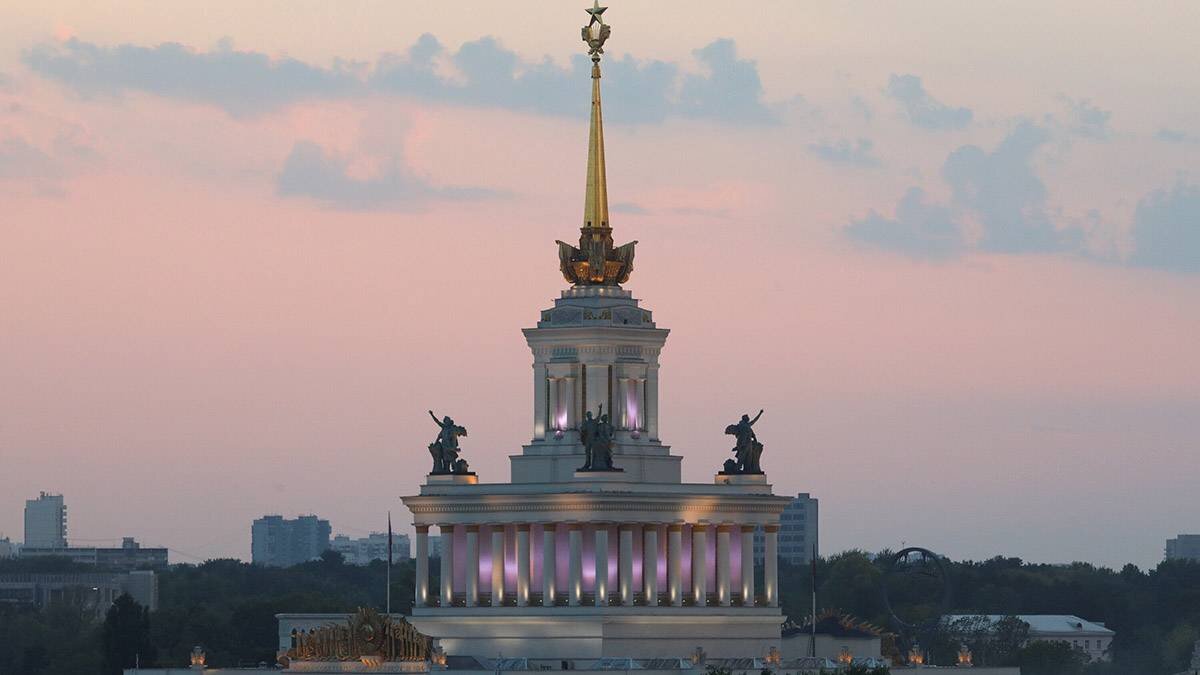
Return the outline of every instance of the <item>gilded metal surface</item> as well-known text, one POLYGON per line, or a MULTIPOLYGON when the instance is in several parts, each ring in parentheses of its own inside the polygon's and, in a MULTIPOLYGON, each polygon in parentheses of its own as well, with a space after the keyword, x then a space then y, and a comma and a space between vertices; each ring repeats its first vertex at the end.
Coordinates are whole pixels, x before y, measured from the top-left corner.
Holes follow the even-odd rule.
POLYGON ((603 21, 602 14, 608 8, 599 6, 596 0, 592 8, 586 10, 590 17, 589 23, 582 28, 581 34, 592 60, 592 95, 585 197, 584 220, 578 247, 558 240, 560 268, 566 280, 575 285, 618 285, 628 280, 633 268, 635 241, 614 248, 609 219, 600 87, 601 70, 599 65, 604 45, 611 33, 611 27, 603 21))
POLYGON ((419 632, 403 618, 394 619, 369 608, 361 608, 344 624, 333 624, 308 630, 293 630, 292 635, 292 646, 287 652, 287 660, 292 661, 373 661, 392 662, 429 660, 432 652, 431 639, 419 632))

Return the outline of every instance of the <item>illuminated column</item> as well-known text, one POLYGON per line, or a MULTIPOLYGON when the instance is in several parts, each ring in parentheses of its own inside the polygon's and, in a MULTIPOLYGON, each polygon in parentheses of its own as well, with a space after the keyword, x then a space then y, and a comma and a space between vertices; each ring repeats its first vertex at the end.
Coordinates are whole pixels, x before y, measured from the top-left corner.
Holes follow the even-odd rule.
POLYGON ((569 523, 569 606, 577 606, 581 605, 582 587, 582 523, 569 523))
POLYGON ((692 530, 692 597, 697 606, 706 606, 707 594, 707 523, 694 523, 692 530))
POLYGON ((652 523, 643 525, 643 594, 647 606, 658 606, 657 568, 658 564, 658 525, 652 523))
POLYGON ((556 544, 555 539, 555 524, 546 522, 543 526, 543 560, 542 571, 543 593, 543 606, 550 607, 555 605, 556 544))
POLYGON ((764 563, 764 589, 765 599, 769 607, 777 607, 779 602, 778 593, 778 562, 777 543, 779 527, 777 523, 764 525, 765 540, 764 563))
POLYGON ((753 552, 755 525, 742 525, 741 530, 741 568, 742 574, 741 585, 743 606, 754 606, 754 556, 753 552))
POLYGON ((735 526, 727 524, 719 524, 717 528, 717 535, 716 558, 717 572, 716 577, 718 601, 720 606, 727 607, 731 605, 730 570, 731 565, 730 556, 730 535, 735 526))
POLYGON ((505 535, 503 525, 492 525, 491 530, 491 583, 492 587, 491 604, 494 608, 503 606, 505 595, 504 585, 505 581, 504 567, 505 545, 505 535))
POLYGON ((466 589, 466 606, 473 607, 478 604, 479 572, 478 525, 466 525, 466 560, 465 567, 466 577, 465 581, 466 589))
POLYGON ((595 530, 595 606, 608 606, 608 558, 608 530, 606 524, 598 523, 595 530))
POLYGON ((548 405, 547 400, 547 370, 545 364, 535 363, 533 367, 534 401, 534 424, 533 437, 534 441, 540 441, 546 438, 548 427, 547 418, 548 405))
POLYGON ((671 605, 677 607, 682 606, 683 592, 681 583, 682 575, 682 535, 683 525, 678 523, 670 523, 668 527, 668 592, 671 605))
POLYGON ((415 574, 416 578, 415 601, 416 606, 421 607, 428 606, 429 596, 429 572, 428 539, 429 525, 416 525, 416 540, 415 544, 416 552, 416 569, 415 574))
POLYGON ((529 602, 530 586, 530 524, 518 524, 516 528, 517 558, 517 605, 521 607, 527 606, 529 602))
POLYGON ((443 524, 438 526, 440 531, 440 546, 441 602, 441 607, 450 607, 453 603, 453 560, 454 550, 453 538, 454 526, 449 524, 443 524))
POLYGON ((658 415, 659 411, 658 400, 658 364, 653 364, 648 367, 647 379, 645 383, 644 418, 644 424, 648 437, 652 440, 659 440, 658 415))
POLYGON ((577 420, 578 415, 576 409, 575 400, 576 378, 572 377, 567 377, 562 379, 562 383, 560 386, 560 394, 565 411, 565 428, 570 429, 576 428, 578 423, 577 420))
POLYGON ((561 379, 552 377, 548 379, 548 418, 546 434, 547 440, 555 437, 557 431, 560 427, 561 410, 560 391, 560 387, 561 379))
POLYGON ((619 592, 622 606, 631 606, 633 602, 634 589, 632 588, 633 576, 633 524, 621 524, 619 528, 619 592))

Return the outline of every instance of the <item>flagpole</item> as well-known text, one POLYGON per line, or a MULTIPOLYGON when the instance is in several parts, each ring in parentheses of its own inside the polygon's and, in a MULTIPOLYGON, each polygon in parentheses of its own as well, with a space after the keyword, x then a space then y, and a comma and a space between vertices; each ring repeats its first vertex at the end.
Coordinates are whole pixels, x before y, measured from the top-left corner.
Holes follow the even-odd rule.
POLYGON ((810 648, 810 656, 816 658, 816 644, 817 602, 816 598, 817 594, 817 549, 814 543, 811 559, 811 566, 812 604, 812 614, 810 648))
POLYGON ((391 585, 390 581, 393 561, 392 549, 393 539, 390 509, 388 512, 387 565, 386 582, 387 586, 386 591, 386 612, 389 617, 391 614, 391 585))

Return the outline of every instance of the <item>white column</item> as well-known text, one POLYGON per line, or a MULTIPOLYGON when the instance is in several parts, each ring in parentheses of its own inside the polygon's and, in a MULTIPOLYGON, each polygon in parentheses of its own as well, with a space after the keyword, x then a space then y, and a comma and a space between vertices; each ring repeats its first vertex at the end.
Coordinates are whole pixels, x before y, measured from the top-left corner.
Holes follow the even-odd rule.
POLYGON ((547 422, 547 374, 545 364, 535 363, 533 367, 534 405, 534 418, 533 441, 539 441, 545 439, 549 426, 547 422))
POLYGON ((582 587, 582 523, 570 523, 569 528, 569 606, 577 606, 581 605, 582 587))
POLYGON ((428 539, 429 525, 416 525, 416 540, 415 544, 416 562, 415 606, 420 607, 428 606, 429 600, 429 572, 428 539))
POLYGON ((632 586, 633 580, 633 524, 621 524, 619 528, 619 592, 622 606, 629 606, 633 605, 634 590, 632 586))
POLYGON ((731 604, 731 587, 730 570, 731 566, 730 555, 730 535, 734 525, 722 524, 717 526, 716 564, 717 568, 717 592, 719 605, 728 608, 731 604))
POLYGON ((682 582, 682 524, 674 523, 668 525, 668 592, 671 605, 677 607, 682 606, 683 595, 682 582))
POLYGON ((516 528, 517 578, 517 605, 521 607, 528 606, 530 591, 530 524, 518 524, 516 528))
POLYGON ((449 607, 453 605, 453 563, 454 549, 453 538, 454 526, 449 524, 439 525, 440 535, 440 546, 441 600, 441 607, 449 607))
POLYGON ((692 530, 692 595, 695 605, 702 607, 707 606, 707 523, 694 523, 692 530))
POLYGON ((505 559, 505 535, 503 525, 497 524, 491 526, 491 584, 492 588, 491 603, 493 607, 503 606, 505 595, 505 559))
POLYGON ((765 540, 764 563, 764 589, 765 599, 769 607, 777 607, 779 603, 778 590, 778 554, 777 541, 779 528, 779 524, 768 524, 764 526, 765 540))
POLYGON ((478 606, 479 584, 479 560, 478 525, 466 525, 466 560, 465 565, 466 606, 473 607, 478 606))
POLYGON ((595 606, 608 606, 608 594, 609 590, 608 581, 608 533, 607 524, 599 523, 595 528, 595 606))
POLYGON ((658 606, 657 570, 658 560, 658 525, 653 523, 643 525, 643 594, 647 606, 658 606))
POLYGON ((644 403, 645 415, 645 420, 644 424, 649 438, 653 440, 659 440, 658 416, 659 412, 658 397, 658 372, 659 368, 657 364, 653 364, 649 366, 645 387, 645 399, 644 403))
POLYGON ((566 428, 573 429, 577 427, 578 423, 577 419, 578 415, 576 408, 576 398, 575 394, 576 386, 576 378, 572 377, 565 377, 560 386, 560 394, 566 413, 566 428))
POLYGON ((561 379, 550 377, 547 381, 548 394, 546 440, 554 439, 559 428, 560 406, 560 387, 561 379))
POLYGON ((543 528, 543 561, 542 572, 543 606, 550 607, 555 606, 556 587, 555 589, 556 557, 555 523, 544 523, 543 528))
POLYGON ((753 550, 755 525, 741 525, 741 570, 742 574, 741 585, 743 606, 753 606, 755 585, 754 578, 754 555, 753 550))

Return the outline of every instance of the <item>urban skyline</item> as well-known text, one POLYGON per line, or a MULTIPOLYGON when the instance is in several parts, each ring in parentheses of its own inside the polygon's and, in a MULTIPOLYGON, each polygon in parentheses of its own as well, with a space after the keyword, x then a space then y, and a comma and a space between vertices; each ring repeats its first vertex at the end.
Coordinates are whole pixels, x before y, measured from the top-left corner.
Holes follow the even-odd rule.
MULTIPOLYGON (((1197 500, 1190 484, 1200 406, 1200 359, 1190 341, 1200 330, 1200 244, 1180 225, 1200 218, 1200 99, 1187 87, 1193 56, 1184 40, 1143 41, 1126 26, 1194 35, 1198 18, 1179 6, 1146 14, 1133 8, 1015 3, 1001 16, 960 5, 799 7, 768 3, 730 23, 718 5, 629 4, 605 78, 608 156, 614 227, 641 245, 633 294, 653 300, 657 319, 672 328, 661 437, 687 459, 687 480, 705 480, 730 455, 724 420, 763 408, 764 463, 779 494, 820 496, 823 553, 919 544, 956 559, 1013 555, 1036 561, 1154 565, 1175 533, 1196 531, 1197 500), (730 331, 731 314, 753 322, 754 331, 730 331)), ((553 272, 553 242, 577 228, 586 108, 572 60, 578 7, 545 2, 506 7, 414 3, 331 17, 317 4, 232 10, 124 5, 140 20, 123 24, 120 12, 50 2, 0 16, 0 195, 8 210, 0 241, 13 262, 0 270, 3 335, 0 456, 0 532, 16 539, 23 501, 45 488, 71 495, 71 531, 116 541, 129 532, 193 558, 248 556, 246 524, 265 513, 307 513, 376 530, 420 480, 400 468, 427 452, 431 407, 468 425, 471 466, 488 482, 507 479, 506 459, 528 441, 527 366, 519 332, 562 284, 553 272), (502 268, 504 277, 482 281, 462 271, 502 268)))

